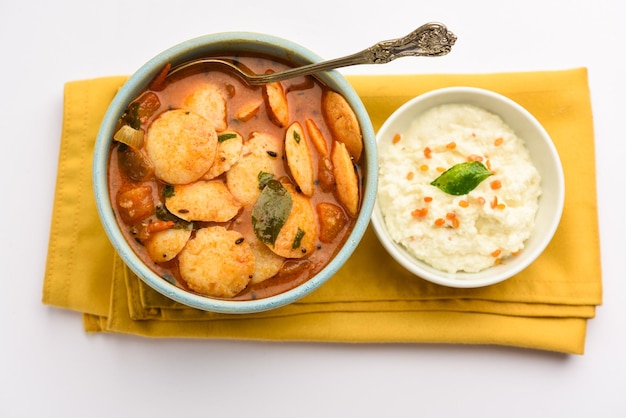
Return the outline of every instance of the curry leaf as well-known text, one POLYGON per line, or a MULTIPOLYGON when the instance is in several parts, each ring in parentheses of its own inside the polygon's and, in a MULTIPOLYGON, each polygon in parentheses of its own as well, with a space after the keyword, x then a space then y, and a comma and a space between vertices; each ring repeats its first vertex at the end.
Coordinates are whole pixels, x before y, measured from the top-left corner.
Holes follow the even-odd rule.
POLYGON ((293 204, 291 196, 285 187, 278 180, 269 180, 254 205, 252 211, 252 223, 255 234, 261 241, 267 244, 274 245, 280 232, 291 212, 293 204))
POLYGON ((223 133, 225 134, 218 135, 218 142, 223 142, 229 139, 236 138, 237 136, 237 134, 233 133, 223 133))
POLYGON ((162 192, 163 197, 168 198, 170 198, 174 196, 175 194, 175 189, 173 185, 170 185, 168 184, 164 186, 162 192))
POLYGON ((157 218, 162 221, 173 221, 175 224, 174 228, 183 229, 192 229, 193 223, 182 219, 173 214, 163 205, 157 205, 155 209, 155 214, 157 218))
POLYGON ((480 183, 492 174, 485 165, 477 161, 470 161, 457 164, 444 172, 436 179, 430 183, 444 192, 453 195, 463 195, 468 193, 475 189, 480 183))
POLYGON ((270 180, 274 178, 274 176, 272 173, 268 173, 263 171, 260 171, 257 176, 258 182, 258 186, 260 190, 264 190, 263 189, 267 184, 270 180))
POLYGON ((298 227, 296 235, 292 244, 292 249, 296 249, 300 247, 301 243, 302 240, 305 234, 305 231, 298 227))
POLYGON ((130 126, 135 129, 140 129, 141 125, 140 116, 139 117, 140 102, 132 102, 128 107, 121 116, 122 122, 130 126))

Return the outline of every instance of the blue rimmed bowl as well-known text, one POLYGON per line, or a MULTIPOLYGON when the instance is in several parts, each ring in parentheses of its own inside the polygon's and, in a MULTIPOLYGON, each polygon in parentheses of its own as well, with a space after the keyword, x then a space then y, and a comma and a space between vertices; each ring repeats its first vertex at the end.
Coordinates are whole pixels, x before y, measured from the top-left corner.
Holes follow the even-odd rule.
POLYGON ((216 54, 247 53, 261 54, 299 65, 321 61, 320 57, 307 49, 288 40, 265 34, 245 32, 228 32, 207 35, 186 41, 167 49, 150 60, 131 76, 115 96, 106 113, 97 136, 93 158, 93 181, 97 210, 106 234, 117 252, 127 266, 147 285, 170 299, 191 307, 207 311, 234 314, 261 312, 285 306, 315 291, 337 272, 353 253, 367 229, 374 206, 377 184, 377 151, 374 131, 368 114, 358 95, 342 75, 335 71, 331 71, 318 74, 318 78, 330 88, 342 94, 356 113, 363 134, 363 164, 364 172, 361 208, 352 231, 342 247, 326 267, 308 281, 284 293, 257 300, 225 300, 202 296, 185 290, 160 277, 140 259, 127 242, 118 225, 108 191, 107 168, 112 139, 118 119, 128 105, 150 82, 167 63, 174 65, 190 60, 216 54))

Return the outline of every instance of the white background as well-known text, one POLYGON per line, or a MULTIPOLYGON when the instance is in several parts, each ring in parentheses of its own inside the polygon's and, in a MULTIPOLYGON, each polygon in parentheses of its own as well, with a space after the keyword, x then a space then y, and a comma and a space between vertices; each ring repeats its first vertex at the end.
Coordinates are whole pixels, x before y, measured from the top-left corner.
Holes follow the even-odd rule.
POLYGON ((623 270, 625 226, 623 203, 626 154, 624 124, 626 16, 616 0, 572 1, 530 0, 511 2, 497 0, 415 1, 384 0, 380 2, 321 0, 308 2, 259 0, 183 1, 16 1, 0 0, 0 166, 2 283, 0 290, 0 417, 254 416, 325 417, 433 416, 498 417, 626 417, 626 325, 626 278, 623 270), (575 356, 512 348, 441 345, 350 345, 191 340, 153 340, 130 336, 85 334, 79 314, 42 305, 41 296, 61 131, 63 83, 70 80, 131 73, 155 54, 186 39, 214 32, 240 30, 263 32, 288 38, 327 58, 346 55, 383 40, 401 36, 428 21, 442 21, 460 38, 449 57, 433 59, 405 58, 383 66, 352 67, 341 71, 347 74, 522 71, 588 66, 594 116, 604 290, 604 304, 589 323, 585 355, 575 356))

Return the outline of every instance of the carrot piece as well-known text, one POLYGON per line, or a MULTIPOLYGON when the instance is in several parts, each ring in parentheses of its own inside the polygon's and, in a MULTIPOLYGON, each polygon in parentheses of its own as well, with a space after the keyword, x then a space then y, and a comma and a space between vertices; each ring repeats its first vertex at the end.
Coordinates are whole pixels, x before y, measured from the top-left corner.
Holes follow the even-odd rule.
POLYGON ((499 180, 493 180, 490 184, 491 189, 494 190, 500 189, 502 186, 501 181, 499 180))
POLYGON ((154 233, 163 231, 171 228, 175 225, 175 221, 157 221, 153 222, 150 222, 147 226, 146 228, 148 233, 154 233))
POLYGON ((315 147, 321 155, 328 155, 328 149, 326 141, 322 133, 316 124, 312 119, 308 119, 305 121, 305 125, 310 138, 313 143, 315 147))
POLYGON ((165 81, 168 74, 171 68, 171 63, 167 63, 155 77, 150 83, 149 89, 155 91, 160 91, 164 89, 165 85, 165 81))
POLYGON ((396 133, 393 138, 392 141, 393 144, 397 144, 401 139, 401 135, 398 133, 396 133))
POLYGON ((447 144, 446 143, 446 147, 448 150, 452 150, 456 148, 456 144, 455 142, 451 142, 447 144))
POLYGON ((160 101, 157 95, 153 92, 145 92, 137 101, 138 105, 137 114, 142 124, 145 124, 154 113, 158 110, 161 105, 160 101))
POLYGON ((423 200, 426 202, 432 202, 433 198, 429 196, 425 196, 423 200))
POLYGON ((332 242, 344 228, 348 220, 342 209, 336 205, 327 202, 323 202, 316 205, 316 210, 319 217, 320 227, 320 233, 319 237, 321 242, 328 243, 332 242))
POLYGON ((469 202, 466 200, 463 200, 459 201, 458 205, 461 207, 466 208, 469 206, 469 202))
POLYGON ((434 223, 436 227, 437 226, 440 227, 446 224, 445 220, 442 218, 437 218, 434 223))
POLYGON ((502 250, 501 249, 498 249, 494 250, 491 254, 491 256, 496 257, 500 256, 502 252, 502 250))
POLYGON ((318 181, 320 186, 322 190, 326 192, 331 191, 334 187, 336 182, 335 177, 333 170, 333 164, 328 156, 322 156, 318 161, 318 181))
POLYGON ((429 147, 425 147, 423 151, 425 158, 429 158, 428 159, 432 158, 432 151, 429 147))
POLYGON ((505 140, 501 137, 497 137, 499 138, 495 139, 494 144, 496 146, 500 146, 504 141, 505 140))
POLYGON ((129 189, 119 191, 116 197, 116 201, 119 213, 123 221, 128 224, 134 224, 142 219, 147 218, 154 209, 154 204, 152 198, 152 187, 146 184, 129 189))

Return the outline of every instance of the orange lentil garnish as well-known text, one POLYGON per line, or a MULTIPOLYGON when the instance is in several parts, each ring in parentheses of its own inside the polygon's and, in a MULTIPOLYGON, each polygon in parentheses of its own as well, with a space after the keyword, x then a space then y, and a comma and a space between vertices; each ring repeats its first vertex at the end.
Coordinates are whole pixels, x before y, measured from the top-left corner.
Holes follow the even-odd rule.
POLYGON ((426 202, 432 202, 433 198, 429 196, 427 196, 422 199, 426 202))
POLYGON ((437 218, 434 223, 436 227, 437 226, 440 227, 446 224, 445 220, 442 218, 437 218))
POLYGON ((408 180, 412 180, 414 177, 414 173, 412 172, 408 172, 406 178, 408 180))
POLYGON ((493 180, 490 184, 491 189, 494 190, 500 189, 502 186, 501 181, 499 180, 493 180))
POLYGON ((465 208, 467 208, 469 206, 469 202, 466 200, 460 200, 458 203, 459 206, 465 208))
POLYGON ((467 158, 468 161, 477 161, 479 162, 483 161, 483 157, 479 155, 473 154, 471 156, 470 154, 467 158))
POLYGON ((483 205, 485 204, 485 200, 484 197, 481 196, 477 198, 477 200, 478 204, 482 206, 483 205))
POLYGON ((447 149, 452 150, 456 148, 456 144, 455 142, 451 142, 446 145, 446 147, 447 149))
POLYGON ((429 147, 425 147, 423 151, 425 158, 429 158, 429 160, 432 156, 432 151, 429 147))
POLYGON ((502 263, 502 262, 501 258, 495 258, 494 263, 494 265, 498 265, 502 263))
POLYGON ((494 196, 494 198, 490 204, 491 208, 494 209, 502 210, 506 208, 506 205, 503 203, 499 203, 498 200, 497 196, 494 196))
POLYGON ((493 174, 495 174, 495 173, 492 169, 490 160, 488 158, 485 163, 486 166, 489 171, 493 174))
POLYGON ((401 138, 402 138, 400 134, 398 133, 396 133, 393 138, 392 141, 393 144, 398 144, 396 143, 400 142, 401 138))
POLYGON ((511 253, 513 254, 511 255, 515 256, 519 255, 520 251, 521 250, 518 250, 511 253))
POLYGON ((423 171, 427 171, 429 169, 428 165, 424 164, 423 163, 420 167, 420 170, 423 171))
POLYGON ((500 146, 504 141, 505 140, 501 137, 500 137, 496 139, 495 138, 494 145, 496 146, 500 146))
POLYGON ((451 224, 453 228, 458 228, 459 226, 459 221, 455 213, 451 212, 450 212, 446 214, 446 218, 451 221, 451 224))
POLYGON ((491 253, 491 256, 496 257, 501 256, 499 255, 503 252, 502 251, 501 249, 497 249, 491 253))
POLYGON ((444 167, 437 167, 436 170, 441 173, 446 171, 446 168, 444 167))
POLYGON ((418 209, 415 209, 415 210, 411 212, 412 217, 416 218, 420 218, 425 217, 428 213, 428 208, 422 208, 418 209))

